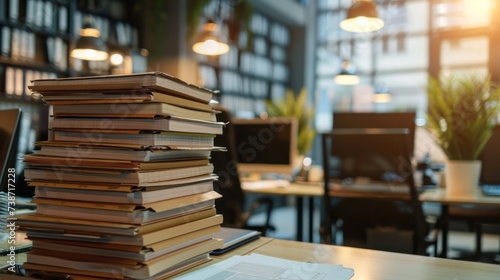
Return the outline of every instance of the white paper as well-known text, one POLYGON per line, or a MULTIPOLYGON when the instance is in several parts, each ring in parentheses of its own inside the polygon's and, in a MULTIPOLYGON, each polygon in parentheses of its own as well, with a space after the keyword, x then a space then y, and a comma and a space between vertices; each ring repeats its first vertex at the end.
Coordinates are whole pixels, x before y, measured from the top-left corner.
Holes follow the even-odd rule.
POLYGON ((247 256, 235 256, 223 261, 185 275, 174 278, 180 280, 223 280, 227 279, 236 280, 248 279, 255 280, 289 279, 306 280, 338 280, 349 279, 354 275, 354 271, 341 265, 311 263, 294 261, 257 254, 252 254, 247 256))
POLYGON ((255 190, 271 188, 275 188, 279 187, 286 188, 290 186, 290 182, 288 180, 278 179, 276 180, 267 180, 247 181, 241 182, 241 185, 242 189, 247 190, 255 190))

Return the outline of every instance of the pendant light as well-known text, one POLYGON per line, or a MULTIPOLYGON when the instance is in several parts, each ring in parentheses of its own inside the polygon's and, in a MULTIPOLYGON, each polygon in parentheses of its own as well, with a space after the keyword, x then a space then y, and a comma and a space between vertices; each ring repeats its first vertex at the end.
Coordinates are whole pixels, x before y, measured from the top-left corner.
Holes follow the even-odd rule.
POLYGON ((71 52, 71 57, 83 60, 97 61, 106 60, 108 59, 108 55, 107 48, 105 44, 100 36, 100 31, 94 27, 93 28, 92 22, 90 17, 87 17, 80 32, 80 35, 76 42, 76 47, 71 52))
POLYGON ((338 75, 335 76, 334 80, 336 84, 343 85, 354 85, 359 84, 360 80, 360 79, 356 72, 356 68, 354 64, 347 60, 346 60, 342 62, 342 64, 341 69, 338 75))
POLYGON ((220 55, 224 54, 228 52, 230 48, 228 44, 224 42, 223 37, 219 32, 219 25, 210 18, 203 26, 202 31, 196 36, 195 41, 192 47, 193 51, 199 54, 213 56, 220 55))
POLYGON ((373 102, 376 103, 387 103, 391 101, 392 97, 389 91, 388 87, 384 86, 377 86, 375 89, 373 98, 373 102))
POLYGON ((370 32, 375 31, 381 29, 384 25, 384 21, 379 18, 376 5, 373 1, 369 0, 356 0, 347 11, 347 18, 340 22, 340 27, 345 30, 351 32, 370 32))

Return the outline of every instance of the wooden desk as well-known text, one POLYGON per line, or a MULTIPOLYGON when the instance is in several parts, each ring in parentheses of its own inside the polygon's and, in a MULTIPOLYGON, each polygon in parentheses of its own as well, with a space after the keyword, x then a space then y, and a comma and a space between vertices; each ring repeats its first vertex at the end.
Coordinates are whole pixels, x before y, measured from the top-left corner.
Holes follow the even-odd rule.
MULTIPOLYGON (((480 263, 421 256, 347 247, 341 246, 328 245, 273 239, 263 237, 222 255, 214 256, 212 261, 189 270, 185 273, 214 264, 236 255, 243 255, 255 253, 297 261, 336 264, 341 264, 354 270, 353 280, 359 279, 410 280, 478 279, 498 279, 500 272, 500 265, 480 263)), ((1 276, 6 279, 27 279, 29 278, 1 276)))
MULTIPOLYGON (((442 250, 440 254, 443 257, 447 257, 449 227, 447 222, 449 214, 449 206, 453 205, 457 206, 464 205, 491 206, 500 206, 500 197, 488 197, 479 192, 476 197, 462 198, 450 198, 446 197, 444 189, 439 189, 435 190, 427 190, 420 195, 421 202, 430 202, 439 203, 441 206, 442 219, 444 222, 441 229, 442 232, 441 237, 442 250)), ((315 197, 323 197, 323 187, 322 183, 292 183, 288 188, 279 187, 261 188, 253 190, 243 190, 247 193, 254 193, 272 195, 288 195, 297 197, 297 240, 302 241, 303 237, 302 231, 303 225, 303 203, 302 198, 307 197, 310 199, 309 204, 309 233, 310 241, 312 241, 312 220, 313 206, 312 199, 315 197)), ((332 192, 332 197, 349 197, 349 195, 332 192)))
POLYGON ((311 262, 337 264, 341 264, 346 267, 353 268, 355 273, 351 279, 373 279, 396 280, 404 279, 407 280, 442 280, 447 279, 451 280, 466 279, 499 279, 500 275, 500 265, 471 262, 413 255, 347 247, 330 245, 324 245, 274 239, 270 242, 250 252, 255 253, 292 260, 304 262, 311 262))
POLYGON ((309 210, 308 208, 309 225, 308 229, 309 235, 309 242, 312 242, 313 228, 313 219, 314 205, 313 201, 315 197, 322 197, 324 192, 322 182, 311 183, 307 182, 293 182, 287 187, 278 187, 280 186, 266 188, 246 189, 242 189, 246 193, 263 194, 267 195, 290 196, 295 196, 297 205, 297 223, 296 227, 297 233, 297 240, 304 241, 303 236, 303 213, 304 207, 303 198, 309 198, 309 210))
POLYGON ((443 224, 441 228, 441 238, 442 250, 440 255, 445 258, 447 257, 448 243, 448 237, 449 227, 448 223, 449 215, 449 206, 471 205, 480 206, 500 206, 500 197, 484 196, 479 190, 475 197, 471 197, 453 198, 447 197, 444 189, 438 189, 436 190, 430 190, 426 191, 420 195, 420 200, 426 202, 431 202, 440 203, 441 207, 441 217, 443 221, 443 224))

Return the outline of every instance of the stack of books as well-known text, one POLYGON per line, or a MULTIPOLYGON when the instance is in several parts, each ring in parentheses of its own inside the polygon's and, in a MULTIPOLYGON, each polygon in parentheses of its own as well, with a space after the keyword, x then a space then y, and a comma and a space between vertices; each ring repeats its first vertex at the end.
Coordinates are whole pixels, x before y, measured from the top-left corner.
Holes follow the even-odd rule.
POLYGON ((222 246, 222 240, 211 237, 221 229, 222 217, 215 212, 215 200, 221 196, 213 190, 213 181, 217 179, 209 160, 211 151, 224 148, 214 147, 214 136, 222 133, 224 124, 216 121, 216 113, 209 104, 213 92, 183 82, 163 73, 155 73, 41 80, 34 80, 29 88, 53 108, 49 140, 36 143, 40 148, 34 153, 25 157, 25 176, 29 185, 35 188, 36 213, 18 217, 18 224, 34 244, 24 266, 30 276, 42 273, 69 275, 73 279, 102 278, 158 279, 168 277, 209 260, 209 252, 222 246))

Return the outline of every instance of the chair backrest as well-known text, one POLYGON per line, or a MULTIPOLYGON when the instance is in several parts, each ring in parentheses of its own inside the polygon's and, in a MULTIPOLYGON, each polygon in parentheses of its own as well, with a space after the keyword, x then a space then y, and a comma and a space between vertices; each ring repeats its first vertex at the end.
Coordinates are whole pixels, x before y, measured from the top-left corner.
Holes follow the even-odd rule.
MULTIPOLYGON (((337 129, 332 132, 322 134, 322 147, 324 178, 324 197, 323 201, 325 206, 324 227, 331 239, 331 225, 334 220, 339 219, 345 220, 352 219, 357 226, 362 222, 366 222, 366 226, 396 226, 412 230, 412 253, 424 254, 427 245, 423 242, 427 234, 427 226, 413 178, 413 169, 411 163, 411 153, 408 146, 408 129, 337 129), (342 198, 341 203, 332 204, 332 198, 342 198)), ((366 233, 362 232, 360 236, 366 237, 366 233)))
POLYGON ((237 168, 237 159, 233 128, 231 122, 231 115, 228 110, 221 107, 217 107, 213 109, 216 109, 222 112, 217 115, 217 121, 227 123, 225 127, 223 135, 217 135, 214 141, 215 146, 219 146, 226 147, 227 151, 223 152, 220 151, 212 152, 211 157, 211 161, 214 166, 214 173, 218 175, 219 179, 214 184, 215 190, 223 196, 215 201, 217 212, 224 214, 224 224, 238 227, 241 226, 241 219, 244 207, 244 196, 237 168))

